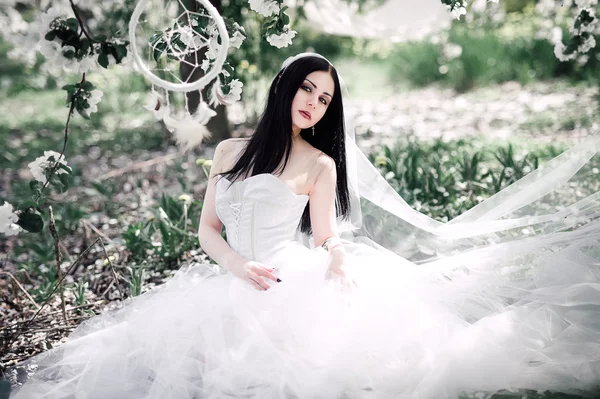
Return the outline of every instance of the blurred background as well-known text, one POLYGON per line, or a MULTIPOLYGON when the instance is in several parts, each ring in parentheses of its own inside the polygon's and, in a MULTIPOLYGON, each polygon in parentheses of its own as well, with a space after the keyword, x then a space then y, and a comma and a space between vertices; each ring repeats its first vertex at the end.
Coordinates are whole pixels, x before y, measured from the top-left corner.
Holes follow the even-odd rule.
MULTIPOLYGON (((472 2, 467 14, 457 21, 438 0, 343 3, 298 3, 292 17, 297 34, 291 46, 279 49, 270 46, 259 34, 261 19, 241 0, 223 0, 218 3, 222 14, 242 21, 249 38, 229 58, 237 77, 244 82, 242 101, 219 111, 209 126, 213 137, 185 154, 177 148, 168 130, 145 109, 150 85, 140 74, 120 65, 95 69, 86 75, 105 95, 89 121, 77 116, 72 118, 65 158, 74 171, 68 191, 50 193, 49 200, 53 206, 64 261, 67 266, 98 237, 102 237, 126 295, 137 295, 164 281, 184 264, 210 261, 197 245, 196 233, 210 162, 216 143, 226 138, 250 135, 263 109, 266 91, 284 59, 301 51, 317 51, 332 61, 350 89, 345 111, 355 118, 358 143, 384 175, 414 208, 444 222, 487 198, 599 128, 600 51, 597 47, 571 61, 560 62, 553 49, 572 23, 572 10, 553 1, 503 0, 496 4, 485 0, 472 2)), ((47 3, 10 1, 3 11, 0 54, 0 201, 15 203, 30 196, 28 163, 49 150, 61 152, 67 115, 63 85, 79 81, 80 77, 51 69, 14 26, 14 12, 30 23, 47 3)), ((46 215, 42 233, 24 233, 11 237, 0 236, 0 269, 14 274, 37 303, 49 299, 58 279, 54 242, 47 229, 46 215)), ((119 297, 103 248, 98 245, 86 254, 77 269, 68 271, 65 294, 68 302, 81 307, 80 318, 93 313, 102 303, 119 297)), ((93 5, 85 15, 94 34, 123 31, 135 1, 106 1, 93 5), (100 13, 106 21, 96 25, 93 17, 100 13)), ((4 279, 2 322, 28 314, 28 302, 4 279)), ((12 351, 1 360, 5 367, 40 349, 36 343, 62 339, 71 326, 38 337, 28 336, 25 352, 12 351)), ((591 184, 598 184, 599 165, 590 165, 591 184)), ((59 307, 56 295, 50 302, 53 308, 59 307)))

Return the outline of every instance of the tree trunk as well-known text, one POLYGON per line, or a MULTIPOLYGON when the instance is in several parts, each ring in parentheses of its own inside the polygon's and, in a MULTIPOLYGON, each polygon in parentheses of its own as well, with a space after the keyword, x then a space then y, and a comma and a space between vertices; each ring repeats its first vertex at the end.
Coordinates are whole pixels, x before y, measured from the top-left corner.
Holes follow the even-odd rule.
MULTIPOLYGON (((220 105, 214 110, 218 113, 208 122, 207 127, 212 136, 205 141, 211 143, 217 143, 223 140, 231 137, 231 133, 228 121, 226 107, 220 105)), ((183 81, 193 82, 204 76, 204 72, 199 66, 195 67, 186 63, 180 63, 180 74, 183 81)), ((198 108, 201 96, 199 91, 186 92, 188 104, 188 111, 193 114, 198 108)), ((189 63, 196 64, 196 60, 201 61, 205 58, 206 49, 204 48, 196 53, 190 54, 186 59, 189 63)), ((196 0, 186 0, 187 9, 191 11, 197 11, 199 5, 196 0)), ((221 13, 221 0, 210 0, 211 4, 221 13)), ((202 98, 207 99, 207 94, 206 87, 202 91, 202 98)))

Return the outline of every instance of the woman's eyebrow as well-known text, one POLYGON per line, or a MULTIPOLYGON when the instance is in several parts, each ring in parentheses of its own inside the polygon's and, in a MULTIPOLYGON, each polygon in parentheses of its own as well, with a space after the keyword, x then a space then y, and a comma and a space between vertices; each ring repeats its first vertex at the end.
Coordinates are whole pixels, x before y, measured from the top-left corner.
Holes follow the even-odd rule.
MULTIPOLYGON (((311 83, 315 89, 318 89, 318 87, 311 81, 309 79, 305 78, 305 80, 311 83)), ((322 93, 332 98, 332 95, 326 92, 322 93)))

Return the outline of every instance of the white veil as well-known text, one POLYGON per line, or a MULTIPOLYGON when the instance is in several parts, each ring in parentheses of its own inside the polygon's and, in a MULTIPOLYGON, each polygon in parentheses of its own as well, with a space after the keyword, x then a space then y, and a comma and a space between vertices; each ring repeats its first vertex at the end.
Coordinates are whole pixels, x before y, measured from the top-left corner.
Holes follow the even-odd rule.
MULTIPOLYGON (((589 234, 600 232, 600 195, 590 183, 599 178, 598 171, 592 167, 600 164, 600 135, 593 135, 493 196, 447 223, 439 222, 411 208, 384 178, 356 144, 355 131, 352 121, 346 116, 345 124, 348 182, 352 207, 349 221, 338 220, 340 235, 348 242, 361 242, 380 249, 387 249, 412 260, 425 261, 468 249, 479 248, 510 241, 529 240, 542 235, 547 240, 564 241, 564 233, 575 230, 585 231, 589 234)), ((310 55, 325 58, 315 53, 302 53, 285 60, 283 68, 299 58, 310 55)), ((345 97, 347 93, 342 77, 338 75, 345 97)))

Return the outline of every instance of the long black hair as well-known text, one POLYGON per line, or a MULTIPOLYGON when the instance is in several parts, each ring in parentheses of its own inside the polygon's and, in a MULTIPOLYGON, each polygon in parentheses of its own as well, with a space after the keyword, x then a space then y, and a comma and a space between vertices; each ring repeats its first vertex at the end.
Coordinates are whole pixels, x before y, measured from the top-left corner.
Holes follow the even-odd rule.
MULTIPOLYGON (((271 84, 265 110, 258 123, 257 127, 234 166, 229 171, 218 173, 225 176, 232 182, 252 171, 252 176, 267 173, 274 173, 284 158, 280 174, 287 164, 291 153, 293 136, 292 131, 292 116, 291 111, 292 101, 307 75, 315 71, 328 71, 333 79, 335 88, 333 96, 323 117, 314 127, 314 137, 311 129, 303 129, 300 134, 302 138, 314 147, 329 156, 335 161, 337 176, 336 199, 336 214, 346 219, 350 216, 350 202, 348 188, 346 167, 344 118, 340 84, 336 70, 327 60, 316 56, 304 56, 294 61, 278 73, 271 84)), ((309 204, 307 204, 298 227, 303 233, 312 234, 312 229, 310 221, 309 204)))

